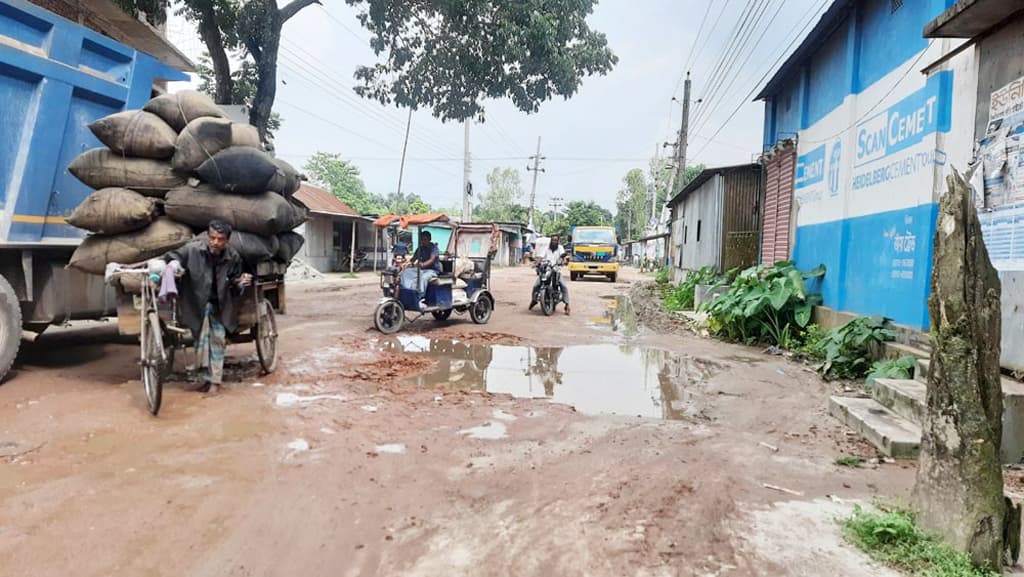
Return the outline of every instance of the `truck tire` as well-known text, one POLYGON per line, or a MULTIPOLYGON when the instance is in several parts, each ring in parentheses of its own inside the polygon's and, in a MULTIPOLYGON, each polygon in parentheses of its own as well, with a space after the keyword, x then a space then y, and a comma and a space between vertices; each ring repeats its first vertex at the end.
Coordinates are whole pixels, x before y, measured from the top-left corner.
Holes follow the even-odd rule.
POLYGON ((20 346, 22 326, 22 316, 19 300, 14 290, 6 279, 0 275, 0 385, 5 379, 15 360, 20 346))

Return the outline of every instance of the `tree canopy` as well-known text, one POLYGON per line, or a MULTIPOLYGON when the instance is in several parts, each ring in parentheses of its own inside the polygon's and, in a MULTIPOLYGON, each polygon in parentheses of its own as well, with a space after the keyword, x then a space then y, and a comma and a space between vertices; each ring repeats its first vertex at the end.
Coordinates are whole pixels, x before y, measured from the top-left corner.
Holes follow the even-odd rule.
POLYGON ((474 211, 474 219, 482 221, 496 221, 507 222, 520 221, 525 222, 527 210, 518 203, 524 195, 521 183, 521 175, 518 169, 496 167, 486 176, 487 190, 480 195, 480 202, 474 211))
POLYGON ((622 178, 622 186, 616 196, 616 212, 615 223, 626 239, 638 238, 644 229, 650 217, 650 210, 648 200, 648 181, 642 169, 633 168, 622 178))
MULTIPOLYGON (((254 84, 251 99, 244 103, 250 106, 249 120, 258 130, 262 139, 267 143, 277 86, 277 62, 281 32, 285 23, 303 9, 313 4, 319 4, 320 0, 292 0, 280 9, 276 0, 179 0, 175 3, 177 11, 196 24, 200 36, 206 46, 213 77, 213 97, 217 104, 243 104, 236 101, 240 93, 235 90, 236 82, 254 84), (243 60, 242 69, 233 72, 228 54, 239 51, 243 60), (249 61, 250 70, 245 69, 245 61, 249 61)), ((145 13, 150 23, 161 24, 165 19, 172 0, 115 0, 123 9, 134 14, 145 13)))
MULTIPOLYGON (((603 33, 592 30, 586 21, 598 0, 423 0, 398 2, 394 0, 345 0, 357 9, 361 25, 371 33, 370 45, 380 61, 356 69, 358 95, 406 108, 430 108, 442 121, 484 117, 483 99, 509 98, 521 111, 536 112, 541 103, 559 95, 567 99, 577 92, 584 77, 609 72, 617 61, 603 33)), ((277 62, 283 25, 300 11, 321 0, 292 0, 279 9, 277 0, 178 0, 177 10, 196 25, 209 55, 215 101, 220 104, 237 104, 236 82, 252 83, 255 87, 250 100, 250 120, 266 142, 277 88, 277 62), (238 51, 256 74, 232 71, 229 54, 238 51)), ((132 14, 144 13, 151 23, 160 24, 172 0, 114 0, 132 14)))
MULTIPOLYGON (((640 238, 650 231, 651 217, 660 219, 663 207, 670 197, 673 170, 669 161, 665 159, 651 159, 647 173, 638 168, 631 169, 624 177, 622 187, 617 194, 616 203, 616 212, 614 220, 624 238, 631 239, 640 238), (654 193, 654 204, 652 208, 652 188, 654 193)), ((703 171, 704 165, 686 166, 680 189, 688 184, 703 171)))
POLYGON ((313 183, 326 189, 343 202, 360 214, 371 214, 379 212, 382 206, 367 190, 360 174, 359 168, 342 158, 340 154, 335 153, 317 152, 307 160, 304 169, 313 183))
POLYGON ((567 99, 577 92, 584 76, 608 73, 617 62, 604 34, 591 29, 586 21, 598 0, 423 0, 400 3, 394 0, 346 0, 347 4, 360 7, 359 20, 372 35, 370 45, 381 60, 370 66, 361 66, 356 72, 358 93, 386 104, 415 108, 428 107, 441 120, 461 120, 484 115, 483 99, 509 98, 522 112, 537 112, 541 103, 559 95, 567 99))
POLYGON ((417 194, 392 192, 385 195, 376 194, 368 191, 360 175, 359 168, 336 153, 317 152, 307 160, 304 168, 313 183, 326 189, 343 202, 360 214, 375 215, 390 213, 395 214, 419 214, 433 212, 433 208, 417 194))
POLYGON ((611 212, 592 201, 570 201, 567 205, 564 219, 568 221, 570 226, 601 226, 613 224, 613 216, 611 212))

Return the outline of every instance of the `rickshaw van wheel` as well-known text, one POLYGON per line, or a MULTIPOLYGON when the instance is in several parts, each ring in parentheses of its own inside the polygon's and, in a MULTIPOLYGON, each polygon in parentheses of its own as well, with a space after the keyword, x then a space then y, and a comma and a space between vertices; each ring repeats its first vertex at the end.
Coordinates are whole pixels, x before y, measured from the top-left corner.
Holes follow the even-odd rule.
POLYGON ((278 361, 276 321, 273 308, 268 299, 263 299, 258 303, 257 318, 257 324, 251 328, 252 336, 255 341, 259 361, 264 372, 268 375, 275 370, 278 361))

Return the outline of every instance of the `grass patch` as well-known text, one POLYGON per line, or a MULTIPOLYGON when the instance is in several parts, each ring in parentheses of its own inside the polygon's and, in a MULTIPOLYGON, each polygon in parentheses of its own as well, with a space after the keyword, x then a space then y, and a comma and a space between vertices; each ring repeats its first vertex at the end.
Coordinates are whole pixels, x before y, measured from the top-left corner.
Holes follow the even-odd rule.
POLYGON ((666 309, 670 311, 693 311, 695 304, 695 290, 697 285, 702 284, 709 285, 715 283, 718 276, 716 268, 708 266, 696 271, 689 271, 684 281, 669 289, 664 299, 666 309))
POLYGON ((863 458, 855 456, 840 456, 835 459, 834 463, 839 466, 854 468, 859 468, 863 465, 865 461, 863 458))
POLYGON ((958 552, 918 527, 912 512, 904 509, 883 507, 880 511, 868 511, 856 506, 852 517, 841 521, 845 537, 874 559, 887 565, 907 572, 917 577, 999 577, 999 573, 973 567, 967 554, 958 552))

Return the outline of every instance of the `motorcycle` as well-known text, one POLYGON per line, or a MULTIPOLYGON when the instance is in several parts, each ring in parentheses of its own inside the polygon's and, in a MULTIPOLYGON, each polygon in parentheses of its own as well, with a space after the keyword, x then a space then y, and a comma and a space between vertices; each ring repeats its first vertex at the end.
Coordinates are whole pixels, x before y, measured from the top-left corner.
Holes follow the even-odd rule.
POLYGON ((543 262, 538 268, 538 274, 540 277, 540 283, 538 288, 536 297, 539 302, 541 310, 545 316, 550 316, 555 310, 558 303, 561 302, 563 297, 560 279, 560 273, 557 267, 548 262, 543 262))

